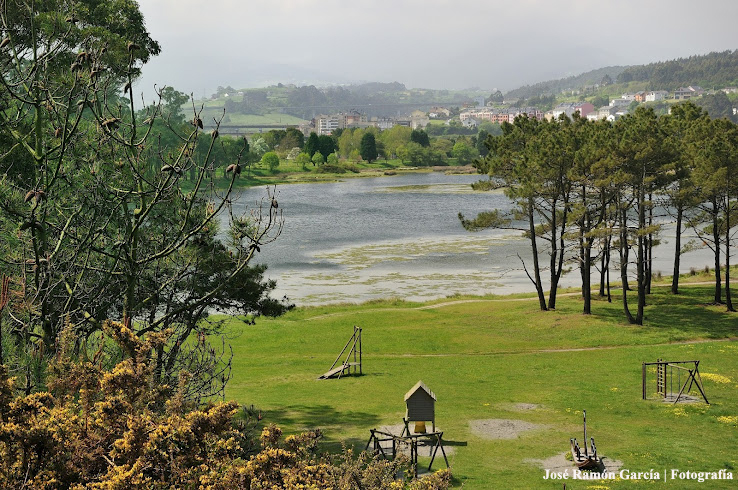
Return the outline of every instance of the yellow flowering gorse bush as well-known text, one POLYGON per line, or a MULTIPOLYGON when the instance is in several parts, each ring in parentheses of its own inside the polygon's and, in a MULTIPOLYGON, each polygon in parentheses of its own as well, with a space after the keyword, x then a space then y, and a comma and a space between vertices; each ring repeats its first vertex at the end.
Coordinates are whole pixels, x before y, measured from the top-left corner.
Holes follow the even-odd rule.
POLYGON ((321 431, 313 431, 283 439, 281 430, 272 424, 264 428, 258 442, 250 435, 252 427, 235 419, 240 407, 234 402, 219 402, 196 408, 185 403, 181 394, 188 377, 183 376, 178 390, 156 385, 153 370, 156 349, 166 343, 166 333, 151 335, 143 341, 121 323, 106 322, 105 329, 127 356, 110 370, 104 370, 99 351, 92 359, 75 360, 71 353, 72 342, 63 342, 49 369, 48 391, 15 397, 13 381, 0 364, 0 488, 65 489, 191 488, 216 489, 248 488, 253 489, 328 489, 380 488, 443 489, 449 486, 450 473, 444 470, 421 480, 396 481, 396 474, 408 469, 406 460, 381 461, 363 452, 355 457, 350 449, 335 457, 319 455, 316 450, 321 431))

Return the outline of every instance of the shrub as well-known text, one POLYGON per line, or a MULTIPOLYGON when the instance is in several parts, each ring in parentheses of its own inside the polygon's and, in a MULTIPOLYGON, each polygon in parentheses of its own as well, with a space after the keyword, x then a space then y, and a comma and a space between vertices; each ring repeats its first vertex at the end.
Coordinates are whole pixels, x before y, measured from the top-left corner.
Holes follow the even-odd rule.
POLYGON ((282 439, 280 429, 272 424, 264 428, 258 443, 252 435, 258 421, 251 418, 235 420, 240 407, 234 402, 215 402, 196 409, 182 395, 188 382, 187 374, 183 375, 177 390, 154 383, 156 351, 167 343, 167 332, 155 333, 143 341, 122 323, 106 322, 98 351, 74 356, 74 337, 69 327, 62 333, 59 351, 49 366, 49 391, 13 397, 14 380, 9 377, 4 365, 0 365, 0 481, 4 488, 194 488, 196 481, 200 488, 380 488, 443 489, 449 486, 450 474, 447 470, 419 480, 406 482, 395 480, 397 473, 409 470, 408 461, 401 458, 390 462, 362 453, 355 457, 350 449, 334 457, 317 454, 317 445, 322 435, 320 431, 311 431, 282 439), (113 342, 126 357, 109 370, 105 369, 104 347, 109 348, 113 342))
POLYGON ((360 171, 359 167, 354 163, 349 162, 345 162, 339 166, 350 172, 355 173, 359 173, 360 171))

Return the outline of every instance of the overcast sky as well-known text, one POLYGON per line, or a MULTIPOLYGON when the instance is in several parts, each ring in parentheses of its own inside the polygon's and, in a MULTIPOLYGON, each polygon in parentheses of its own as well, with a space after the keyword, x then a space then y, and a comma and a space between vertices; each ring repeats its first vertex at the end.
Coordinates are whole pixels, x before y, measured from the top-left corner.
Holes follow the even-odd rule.
POLYGON ((640 64, 717 51, 738 49, 738 0, 388 0, 138 0, 150 34, 162 45, 162 53, 147 64, 136 89, 152 96, 152 85, 169 85, 198 97, 212 94, 218 86, 255 87, 277 82, 326 84, 367 81, 400 82, 411 88, 499 88, 503 91, 549 79, 574 75, 604 66, 640 64))

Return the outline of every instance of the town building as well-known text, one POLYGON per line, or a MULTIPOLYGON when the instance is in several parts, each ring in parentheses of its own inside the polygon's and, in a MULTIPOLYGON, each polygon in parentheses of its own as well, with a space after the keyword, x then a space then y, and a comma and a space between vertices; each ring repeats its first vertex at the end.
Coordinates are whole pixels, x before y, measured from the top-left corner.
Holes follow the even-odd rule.
POLYGON ((669 93, 663 90, 658 90, 654 91, 650 91, 646 93, 645 102, 653 102, 663 100, 667 98, 669 93))
POLYGON ((674 100, 684 100, 700 96, 705 92, 701 87, 697 86, 689 86, 685 88, 681 87, 674 91, 674 100))
POLYGON ((560 115, 565 114, 569 117, 572 117, 575 112, 579 112, 580 116, 586 118, 594 109, 593 103, 585 102, 573 102, 569 103, 562 103, 557 106, 549 113, 547 115, 554 119, 559 117, 560 115))

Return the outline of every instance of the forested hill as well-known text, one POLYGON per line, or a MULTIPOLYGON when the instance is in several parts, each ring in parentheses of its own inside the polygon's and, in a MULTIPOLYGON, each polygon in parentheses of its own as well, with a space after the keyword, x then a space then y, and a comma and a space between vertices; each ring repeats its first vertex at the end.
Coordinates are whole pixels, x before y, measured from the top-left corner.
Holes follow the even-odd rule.
POLYGON ((616 80, 621 73, 629 67, 623 66, 611 66, 590 71, 582 74, 561 79, 546 81, 524 86, 510 91, 505 94, 505 98, 518 98, 531 99, 529 98, 545 95, 555 95, 567 90, 573 90, 597 84, 602 84, 603 80, 608 81, 611 83, 616 80))
POLYGON ((228 114, 256 114, 279 113, 292 115, 304 119, 309 119, 320 113, 329 114, 344 111, 357 110, 368 116, 386 117, 409 112, 415 109, 427 110, 434 105, 457 107, 490 94, 479 89, 457 90, 408 89, 404 84, 397 82, 385 83, 373 82, 357 85, 320 88, 312 85, 300 86, 279 84, 275 86, 237 90, 230 87, 220 87, 207 103, 209 109, 225 109, 228 114))
POLYGON ((646 82, 646 90, 673 90, 682 86, 697 85, 707 88, 720 88, 728 86, 738 85, 738 50, 715 52, 704 55, 697 55, 668 61, 656 62, 644 65, 622 66, 612 66, 591 71, 575 76, 528 85, 510 91, 505 94, 505 98, 523 98, 528 99, 539 96, 554 95, 570 90, 580 90, 584 87, 614 83, 625 84, 632 82, 646 82))
POLYGON ((648 81, 651 89, 673 90, 682 86, 699 85, 705 88, 722 87, 738 84, 738 50, 729 51, 713 52, 706 55, 698 55, 662 62, 651 63, 646 65, 631 66, 622 71, 617 78, 617 83, 625 83, 633 81, 648 81))

